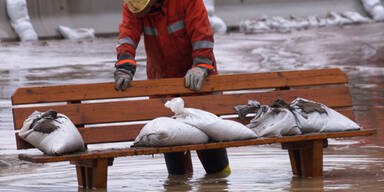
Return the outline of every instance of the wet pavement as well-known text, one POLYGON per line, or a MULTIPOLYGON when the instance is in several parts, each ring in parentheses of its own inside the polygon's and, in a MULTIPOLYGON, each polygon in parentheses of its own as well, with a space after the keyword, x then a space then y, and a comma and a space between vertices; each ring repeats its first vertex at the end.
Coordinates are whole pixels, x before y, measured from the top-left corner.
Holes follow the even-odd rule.
MULTIPOLYGON (((377 135, 345 139, 333 139, 329 141, 329 147, 324 150, 324 178, 297 178, 292 175, 287 152, 278 145, 253 146, 228 149, 230 163, 232 170, 231 176, 206 175, 195 153, 193 153, 194 174, 183 176, 168 176, 162 155, 115 158, 114 166, 109 168, 108 191, 360 191, 368 191, 379 192, 384 191, 384 139, 384 100, 384 23, 353 25, 338 27, 318 28, 287 33, 257 34, 246 34, 234 33, 216 36, 215 53, 220 74, 246 73, 339 67, 347 73, 350 83, 351 93, 357 121, 362 127, 379 129, 377 135)), ((74 166, 67 162, 44 164, 33 164, 17 160, 17 152, 14 137, 10 97, 17 87, 81 83, 111 82, 115 56, 115 37, 90 40, 71 41, 65 40, 53 40, 30 43, 0 42, 0 191, 78 191, 74 166)), ((138 49, 139 67, 135 79, 145 79, 145 56, 142 43, 138 49)))

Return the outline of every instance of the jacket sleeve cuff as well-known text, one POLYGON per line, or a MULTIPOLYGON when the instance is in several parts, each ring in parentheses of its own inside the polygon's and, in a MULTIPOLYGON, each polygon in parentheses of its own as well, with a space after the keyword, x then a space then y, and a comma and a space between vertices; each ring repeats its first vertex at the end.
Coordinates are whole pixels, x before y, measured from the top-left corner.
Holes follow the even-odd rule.
POLYGON ((136 70, 136 64, 137 66, 135 59, 129 55, 125 53, 121 53, 118 60, 115 64, 115 68, 118 69, 122 69, 130 71, 132 74, 133 75, 135 74, 136 70))
POLYGON ((193 60, 193 63, 192 68, 197 67, 204 68, 208 69, 208 72, 212 72, 214 69, 214 65, 212 60, 208 58, 199 57, 195 57, 193 60))

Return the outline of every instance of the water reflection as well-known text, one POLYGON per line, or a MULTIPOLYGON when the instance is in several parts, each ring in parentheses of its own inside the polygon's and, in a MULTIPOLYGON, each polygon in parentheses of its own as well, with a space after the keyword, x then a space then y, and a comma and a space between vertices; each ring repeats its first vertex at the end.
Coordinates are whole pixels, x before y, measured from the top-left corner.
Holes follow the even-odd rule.
POLYGON ((198 190, 196 191, 211 191, 224 192, 229 191, 228 187, 229 185, 229 181, 226 179, 228 175, 218 174, 208 174, 204 177, 199 179, 198 181, 199 185, 197 186, 198 190))
POLYGON ((192 190, 192 187, 191 180, 193 177, 193 175, 191 174, 186 174, 184 175, 169 175, 168 178, 164 183, 164 191, 166 192, 177 191, 182 192, 186 192, 192 190))
POLYGON ((323 192, 324 190, 324 183, 323 178, 309 178, 297 177, 293 176, 290 183, 291 184, 290 188, 286 189, 288 191, 295 192, 300 191, 311 192, 309 191, 318 192, 323 192))
POLYGON ((105 189, 84 189, 79 187, 78 190, 78 192, 106 192, 109 190, 105 189))
POLYGON ((229 191, 228 186, 229 181, 225 178, 229 175, 217 174, 207 174, 203 177, 194 180, 192 174, 189 174, 185 175, 169 175, 167 180, 164 183, 164 191, 167 192, 171 192, 178 191, 176 192, 198 191, 207 191, 224 192, 229 191))

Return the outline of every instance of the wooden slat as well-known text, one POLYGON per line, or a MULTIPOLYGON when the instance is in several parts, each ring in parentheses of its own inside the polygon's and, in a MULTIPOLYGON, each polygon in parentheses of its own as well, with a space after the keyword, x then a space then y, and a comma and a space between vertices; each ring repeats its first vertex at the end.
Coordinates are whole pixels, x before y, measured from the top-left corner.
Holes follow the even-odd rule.
POLYGON ((18 133, 15 133, 16 143, 17 149, 23 149, 36 148, 33 145, 25 141, 20 137, 18 133))
MULTIPOLYGON (((133 141, 136 137, 140 131, 144 124, 138 124, 136 125, 126 125, 108 126, 104 126, 88 128, 79 128, 79 132, 80 132, 85 143, 86 144, 96 144, 103 143, 120 142, 133 141)), ((35 148, 30 144, 21 139, 16 132, 16 143, 18 149, 24 149, 35 148)), ((337 111, 351 119, 354 120, 354 115, 352 109, 341 109, 337 111)), ((251 117, 241 120, 234 118, 229 118, 230 120, 234 120, 239 122, 245 124, 245 125, 249 123, 251 119, 251 117)))
POLYGON ((287 80, 287 87, 305 86, 318 85, 339 84, 344 84, 348 83, 348 79, 345 73, 343 72, 339 69, 323 69, 321 70, 315 70, 316 72, 312 71, 312 72, 309 71, 305 73, 302 73, 302 71, 298 71, 282 72, 282 76, 287 80), (331 78, 327 80, 326 78, 331 78))
MULTIPOLYGON (((54 109, 66 115, 77 125, 120 122, 131 121, 150 120, 159 117, 174 115, 170 110, 164 107, 165 99, 152 99, 148 100, 126 101, 101 103, 73 104, 43 107, 13 108, 14 123, 15 129, 20 129, 25 119, 35 110, 46 111, 50 109, 54 109)), ((297 97, 301 97, 319 102, 333 108, 342 107, 349 107, 352 105, 349 93, 349 88, 345 86, 339 87, 316 88, 306 89, 286 90, 278 91, 264 92, 222 95, 216 95, 194 96, 183 97, 187 107, 196 108, 208 111, 218 115, 234 114, 233 106, 247 104, 249 100, 256 100, 264 104, 270 104, 275 100, 279 98, 284 100, 290 102, 297 97)))
POLYGON ((128 121, 133 121, 153 119, 160 116, 173 116, 172 112, 168 109, 164 107, 164 103, 159 99, 150 99, 152 100, 130 101, 100 103, 78 104, 60 105, 56 106, 42 107, 14 108, 13 113, 14 117, 18 117, 14 121, 15 128, 19 130, 22 126, 23 122, 32 112, 36 110, 41 111, 46 111, 50 109, 53 109, 60 113, 64 114, 70 118, 72 122, 76 125, 92 124, 99 123, 108 123, 128 121))
POLYGON ((337 111, 350 119, 354 121, 355 121, 355 117, 353 109, 343 109, 339 110, 335 110, 337 111))
POLYGON ((168 147, 159 147, 137 148, 112 149, 108 150, 98 151, 89 151, 81 153, 66 155, 58 156, 36 155, 20 154, 19 159, 37 163, 57 162, 64 161, 74 161, 92 159, 107 158, 111 158, 123 156, 144 155, 163 153, 174 152, 178 152, 192 150, 199 150, 221 148, 238 147, 252 145, 258 145, 276 143, 282 143, 299 141, 312 140, 324 139, 329 138, 352 137, 357 136, 367 136, 375 134, 376 130, 371 129, 371 130, 352 131, 346 132, 323 133, 317 134, 309 134, 297 136, 278 137, 268 138, 261 138, 248 140, 213 143, 193 145, 187 145, 168 147))
POLYGON ((142 128, 145 124, 141 124, 139 125, 132 125, 110 126, 97 127, 89 128, 83 128, 79 129, 85 143, 88 144, 107 143, 116 142, 133 141, 139 133, 142 128))
MULTIPOLYGON (((124 92, 114 90, 114 83, 83 84, 39 87, 20 88, 13 94, 12 99, 13 105, 21 104, 42 103, 51 102, 89 100, 95 99, 118 98, 143 96, 158 95, 183 94, 197 93, 188 89, 184 88, 184 78, 170 78, 168 79, 133 81, 130 88, 124 92)), ((318 70, 292 71, 252 74, 222 75, 218 76, 211 76, 204 82, 204 86, 200 92, 223 91, 233 90, 254 89, 303 86, 337 84, 344 84, 348 82, 346 75, 339 69, 322 69, 318 70)))

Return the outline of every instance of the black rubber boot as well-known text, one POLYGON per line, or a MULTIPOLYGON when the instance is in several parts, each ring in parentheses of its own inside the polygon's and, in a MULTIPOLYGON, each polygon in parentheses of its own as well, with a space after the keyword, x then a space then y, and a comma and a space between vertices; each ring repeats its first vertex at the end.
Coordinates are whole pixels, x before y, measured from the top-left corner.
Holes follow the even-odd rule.
POLYGON ((217 149, 201 150, 197 151, 198 156, 207 174, 222 173, 228 175, 230 174, 229 160, 228 159, 226 148, 219 148, 221 149, 217 149))
POLYGON ((191 173, 194 171, 193 170, 190 151, 185 151, 187 152, 180 152, 164 153, 164 156, 168 172, 171 175, 179 175, 184 174, 191 173))

